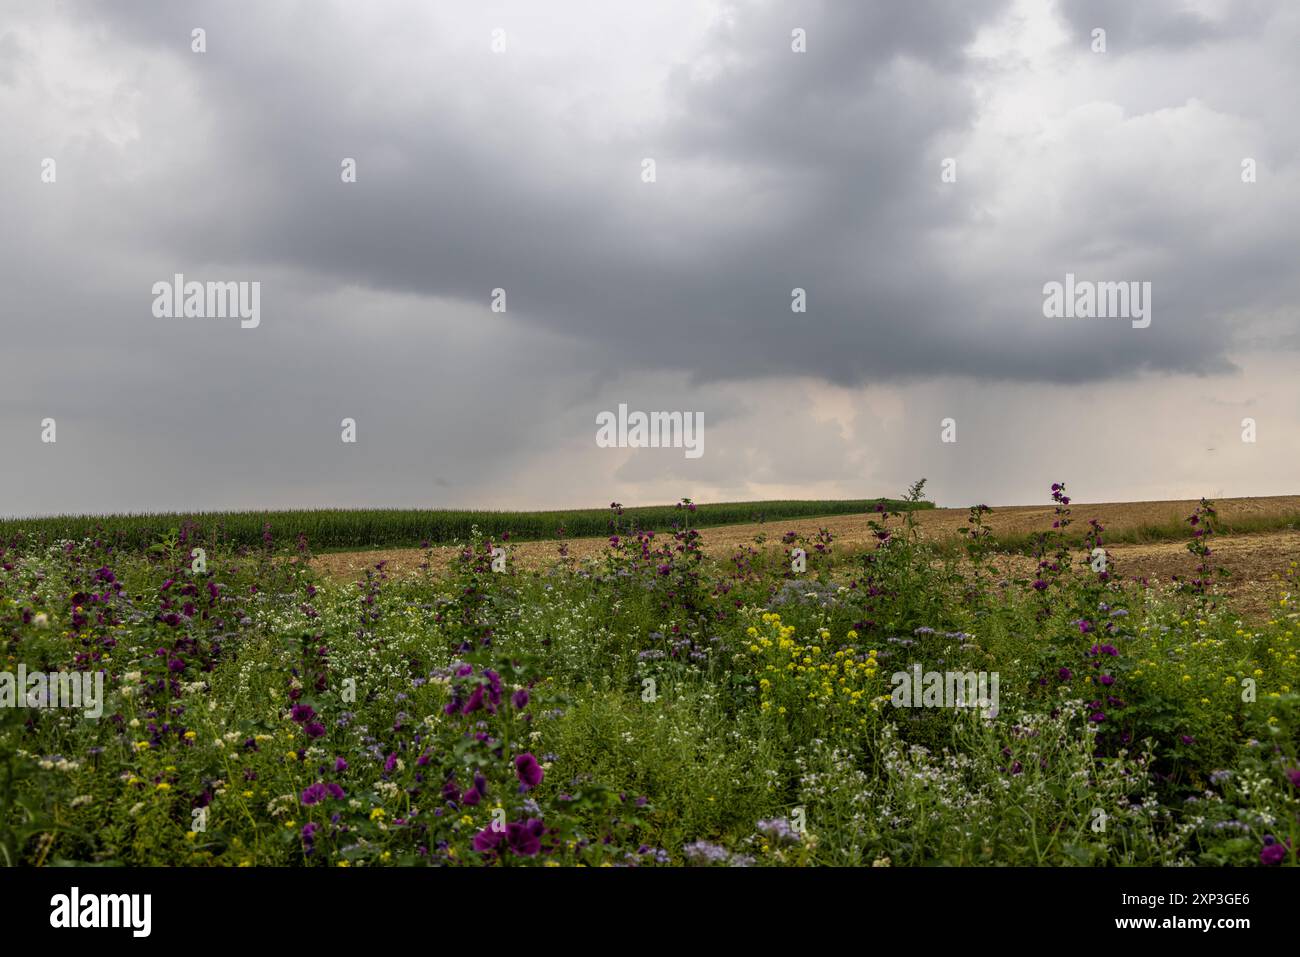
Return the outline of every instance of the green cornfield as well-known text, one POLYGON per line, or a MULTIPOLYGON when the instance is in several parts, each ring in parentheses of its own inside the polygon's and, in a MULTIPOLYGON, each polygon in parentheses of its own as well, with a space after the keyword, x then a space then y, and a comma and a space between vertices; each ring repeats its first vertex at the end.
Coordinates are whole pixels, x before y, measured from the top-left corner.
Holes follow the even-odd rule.
MULTIPOLYGON (((0 519, 0 543, 22 536, 46 542, 92 539, 125 548, 145 547, 166 537, 170 532, 189 526, 190 538, 237 546, 263 543, 268 532, 275 543, 303 536, 314 550, 379 548, 444 544, 469 538, 475 525, 484 536, 499 537, 508 533, 513 541, 602 535, 610 532, 614 511, 608 507, 571 510, 519 511, 439 509, 336 509, 59 516, 35 518, 0 519)), ((883 498, 855 500, 780 500, 696 505, 689 524, 697 527, 859 513, 883 503, 888 509, 933 508, 930 502, 909 503, 883 498)), ((618 519, 622 531, 641 529, 666 530, 684 522, 685 511, 676 505, 625 507, 618 519)))

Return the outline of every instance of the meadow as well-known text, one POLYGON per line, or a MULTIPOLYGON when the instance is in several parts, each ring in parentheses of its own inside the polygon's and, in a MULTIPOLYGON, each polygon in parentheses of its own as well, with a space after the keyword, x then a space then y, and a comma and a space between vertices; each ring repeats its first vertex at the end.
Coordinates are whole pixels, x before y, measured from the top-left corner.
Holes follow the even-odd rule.
POLYGON ((229 540, 184 524, 143 541, 7 528, 0 551, 0 669, 104 674, 102 716, 22 698, 0 709, 0 860, 9 865, 602 866, 1229 865, 1268 867, 1300 865, 1300 661, 1293 561, 1266 614, 1244 616, 1222 595, 1215 553, 1217 510, 1205 501, 1186 517, 1187 567, 1176 589, 1152 590, 1105 556, 1106 530, 1053 485, 1050 518, 1028 543, 1033 570, 1012 578, 995 562, 998 511, 972 507, 957 549, 928 541, 918 532, 920 482, 900 502, 869 505, 874 547, 841 554, 832 533, 771 530, 725 556, 704 554, 697 529, 703 509, 683 500, 654 531, 618 506, 600 513, 604 548, 580 560, 558 541, 551 564, 523 569, 504 530, 469 527, 451 561, 392 576, 383 561, 347 582, 314 569, 310 534, 229 540), (900 700, 897 674, 996 675, 996 701, 900 700))

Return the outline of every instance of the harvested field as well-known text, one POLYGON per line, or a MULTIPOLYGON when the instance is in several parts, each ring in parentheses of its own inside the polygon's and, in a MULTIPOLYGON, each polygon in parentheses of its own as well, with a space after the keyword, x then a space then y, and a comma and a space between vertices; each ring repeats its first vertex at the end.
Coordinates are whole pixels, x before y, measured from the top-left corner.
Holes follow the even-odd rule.
MULTIPOLYGON (((1186 549, 1185 519, 1198 503, 1190 500, 1134 503, 1072 504, 1076 529, 1095 517, 1106 529, 1107 546, 1120 576, 1145 579, 1155 586, 1191 572, 1196 562, 1186 549)), ((1244 612, 1262 613, 1276 601, 1276 582, 1291 562, 1300 561, 1300 529, 1284 528, 1257 532, 1224 532, 1214 540, 1215 560, 1231 574, 1221 587, 1235 598, 1244 612)), ((836 553, 842 556, 873 546, 869 515, 838 516, 724 526, 700 530, 704 551, 711 559, 726 559, 738 546, 752 545, 759 536, 766 536, 766 548, 779 549, 779 537, 790 530, 811 537, 822 527, 832 531, 836 553)), ((382 560, 391 575, 416 573, 426 561, 426 552, 416 548, 331 553, 314 558, 314 567, 337 579, 354 579, 382 560)), ((1228 529, 1280 523, 1292 518, 1300 526, 1300 496, 1226 499, 1216 503, 1221 525, 1228 529)), ((1054 510, 1049 506, 995 507, 986 519, 1000 541, 1017 541, 1051 526, 1054 510)), ((943 508, 915 512, 922 539, 957 542, 969 516, 966 509, 943 508)), ((521 542, 512 546, 514 561, 523 569, 542 569, 558 560, 558 541, 521 542)), ((607 547, 606 537, 569 539, 568 554, 578 560, 596 557, 607 547)), ((1008 574, 1024 576, 1034 567, 1030 559, 1010 554, 1001 560, 1008 574)), ((456 548, 444 545, 429 552, 433 569, 441 568, 455 556, 456 548)))

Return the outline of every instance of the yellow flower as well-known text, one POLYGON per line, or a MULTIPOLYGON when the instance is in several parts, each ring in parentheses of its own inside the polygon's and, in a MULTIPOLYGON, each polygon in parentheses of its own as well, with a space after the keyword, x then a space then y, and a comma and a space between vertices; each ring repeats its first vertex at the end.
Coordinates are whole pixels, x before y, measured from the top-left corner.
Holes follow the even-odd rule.
POLYGON ((197 733, 192 730, 185 732, 183 737, 188 740, 193 740, 197 737, 197 733))
POLYGON ((171 789, 171 785, 166 782, 161 782, 156 785, 156 791, 165 791, 171 789))
POLYGON ((381 819, 385 816, 385 812, 383 808, 377 807, 370 812, 369 818, 372 822, 381 819))

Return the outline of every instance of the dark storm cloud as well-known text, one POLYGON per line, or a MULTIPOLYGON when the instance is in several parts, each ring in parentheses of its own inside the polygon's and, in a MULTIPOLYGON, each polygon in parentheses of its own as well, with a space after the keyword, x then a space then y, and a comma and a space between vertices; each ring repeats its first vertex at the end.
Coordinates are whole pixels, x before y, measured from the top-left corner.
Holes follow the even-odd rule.
MULTIPOLYGON (((59 415, 61 441, 0 476, 0 509, 328 504, 579 504, 618 478, 660 495, 655 476, 748 494, 731 467, 753 460, 762 482, 796 492, 810 472, 782 450, 803 450, 845 494, 878 494, 849 484, 861 457, 836 454, 840 424, 805 425, 789 381, 918 385, 939 376, 976 377, 979 387, 1134 380, 1140 371, 1211 373, 1230 369, 1237 340, 1260 341, 1253 314, 1270 316, 1269 342, 1294 345, 1296 157, 1287 111, 1274 92, 1296 77, 1285 40, 1298 26, 1283 4, 1256 5, 1212 35, 1178 6, 1106 7, 1114 60, 1095 61, 1076 38, 1045 53, 1030 46, 987 53, 1016 32, 1016 6, 992 0, 913 3, 734 3, 705 27, 698 3, 622 8, 615 4, 71 3, 18 9, 0 25, 0 207, 19 228, 0 235, 0 283, 5 288, 0 435, 29 440, 42 415, 59 415), (710 431, 706 462, 654 456, 593 458, 594 413, 618 404, 702 410, 710 431), (251 331, 152 319, 149 288, 178 271, 190 278, 262 281, 263 325, 251 331), (1071 271, 1083 278, 1152 281, 1156 312, 1152 327, 1044 320, 1041 287, 1071 271), (1236 176, 1242 155, 1261 157, 1261 183, 1245 188, 1236 176), (354 415, 363 438, 356 449, 340 448, 338 421, 354 415), (58 186, 41 185, 35 173, 42 156, 59 158, 58 186), (488 52, 490 28, 510 31, 508 53, 488 52), (958 158, 959 183, 940 184, 940 161, 958 158), (341 158, 356 157, 359 183, 340 183, 341 158), (493 288, 508 290, 509 314, 488 311, 493 288), (791 288, 807 289, 809 312, 790 312, 791 288), (189 51, 193 27, 207 30, 207 53, 189 51), (792 29, 807 30, 808 53, 790 52, 792 29), (658 182, 640 182, 642 158, 656 159, 658 182), (1158 84, 1144 74, 1159 55, 1158 84)), ((1089 17, 1068 4, 1066 26, 1086 39, 1089 17)), ((929 411, 907 438, 935 431, 929 411)), ((866 412, 856 441, 877 440, 866 412)))
MULTIPOLYGON (((124 194, 123 242, 147 241, 166 256, 293 266, 322 279, 486 304, 491 288, 506 288, 512 310, 541 327, 609 346, 610 361, 633 366, 684 368, 702 380, 786 373, 819 375, 841 383, 947 372, 1056 381, 1109 376, 1144 367, 1184 370, 1221 368, 1230 337, 1217 312, 1252 296, 1218 276, 1239 266, 1269 283, 1282 266, 1254 256, 1227 264, 1177 229, 1177 198, 1124 221, 1121 245, 1182 248, 1176 262, 1093 257, 1066 224, 1048 220, 1022 259, 993 255, 983 275, 955 277, 930 246, 933 233, 978 217, 978 195, 937 188, 940 135, 961 135, 974 118, 965 47, 1006 10, 1002 2, 933 2, 918 4, 739 5, 698 44, 716 68, 702 73, 693 62, 663 63, 667 115, 584 140, 537 113, 528 74, 498 70, 484 40, 471 56, 436 36, 392 34, 387 50, 364 48, 349 33, 347 7, 203 6, 196 10, 135 5, 87 8, 112 26, 119 40, 183 62, 204 109, 193 130, 147 129, 145 138, 199 134, 200 157, 168 182, 139 182, 124 194), (1042 283, 1093 266, 1093 277, 1153 280, 1165 320, 1146 336, 1121 338, 1122 329, 1056 327, 1041 320, 1042 283), (209 54, 189 55, 188 29, 199 22, 208 30, 209 54), (341 189, 337 162, 356 156, 361 183, 341 189), (637 176, 643 155, 657 159, 659 182, 643 185, 637 176), (791 314, 790 295, 795 286, 808 290, 809 314, 791 314), (790 52, 791 28, 808 30, 808 54, 790 52), (159 195, 187 195, 190 202, 159 206, 159 195)), ((1190 15, 1131 14, 1120 4, 1115 23, 1150 38, 1166 25, 1176 39, 1190 15)), ((1095 210, 1104 218, 1132 207, 1109 183, 1097 190, 1095 210)), ((971 237, 997 247, 996 228, 971 237)), ((1095 242, 1095 222, 1083 223, 1087 243, 1095 242)))

